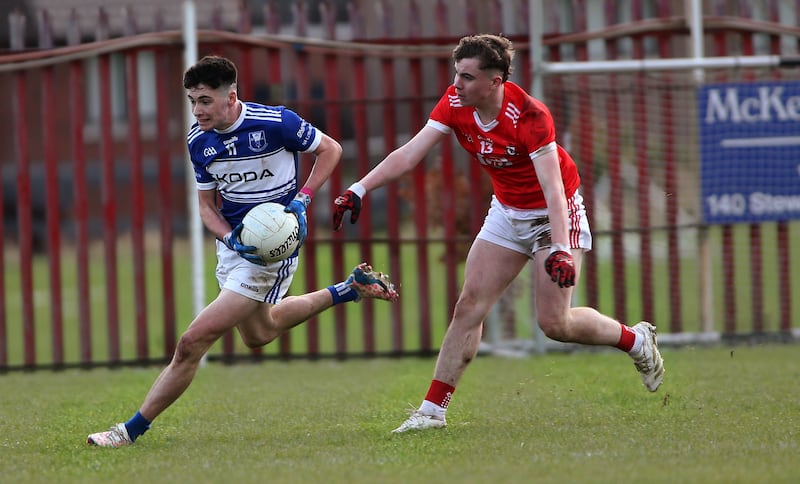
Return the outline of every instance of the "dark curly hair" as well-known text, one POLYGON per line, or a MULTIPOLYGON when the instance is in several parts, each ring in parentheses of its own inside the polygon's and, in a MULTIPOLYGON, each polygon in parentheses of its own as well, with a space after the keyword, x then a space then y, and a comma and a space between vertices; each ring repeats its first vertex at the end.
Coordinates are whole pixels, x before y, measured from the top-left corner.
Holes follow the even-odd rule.
POLYGON ((205 85, 212 89, 217 89, 222 86, 231 86, 236 83, 238 74, 237 69, 233 62, 226 58, 219 56, 205 56, 187 70, 184 75, 183 80, 183 88, 188 89, 195 88, 201 84, 205 85))

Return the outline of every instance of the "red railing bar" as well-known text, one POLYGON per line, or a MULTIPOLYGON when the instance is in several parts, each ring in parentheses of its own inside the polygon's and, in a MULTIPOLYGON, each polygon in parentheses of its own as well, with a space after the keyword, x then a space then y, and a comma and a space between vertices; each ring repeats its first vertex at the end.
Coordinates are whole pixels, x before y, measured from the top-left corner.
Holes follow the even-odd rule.
MULTIPOLYGON (((366 61, 365 57, 354 57, 353 62, 353 95, 354 99, 353 112, 353 118, 354 134, 356 146, 357 170, 359 178, 368 172, 371 166, 368 142, 370 132, 365 102, 360 102, 367 96, 367 84, 366 61)), ((359 252, 363 260, 373 263, 373 218, 380 215, 375 211, 379 208, 374 202, 375 193, 367 194, 365 212, 360 218, 358 223, 359 243, 359 252)), ((364 300, 361 305, 361 310, 363 317, 363 330, 366 334, 374 331, 374 308, 372 300, 364 300)), ((346 348, 345 341, 345 324, 337 325, 337 354, 344 354, 346 348)), ((346 219, 344 223, 349 223, 346 219)))
POLYGON ((146 360, 149 354, 148 341, 147 309, 145 267, 144 230, 144 188, 141 131, 140 127, 138 66, 137 61, 138 51, 131 50, 125 53, 126 91, 126 99, 128 107, 128 120, 127 139, 130 158, 129 162, 131 199, 131 230, 133 257, 136 345, 137 359, 146 360))
MULTIPOLYGON (((448 136, 443 138, 441 142, 441 176, 444 181, 441 186, 440 201, 442 205, 442 212, 444 225, 445 247, 444 259, 445 263, 445 271, 447 312, 445 321, 449 324, 450 318, 454 310, 460 289, 457 277, 458 261, 456 257, 457 234, 455 225, 456 215, 455 192, 452 180, 455 180, 454 159, 452 137, 448 136)), ((442 59, 436 61, 439 92, 444 93, 452 81, 451 73, 452 67, 451 59, 442 59)))
MULTIPOLYGON (((388 223, 388 236, 389 240, 388 249, 389 264, 388 271, 395 283, 402 285, 397 289, 402 289, 403 276, 400 246, 400 224, 401 217, 399 206, 400 195, 397 183, 392 183, 387 188, 387 220, 395 223, 388 223)), ((395 137, 397 132, 395 94, 395 61, 391 59, 381 59, 383 93, 384 99, 382 106, 384 154, 390 154, 396 147, 395 137)), ((403 316, 402 303, 391 304, 392 330, 393 338, 398 338, 401 346, 403 341, 402 326, 403 316)), ((369 353, 374 352, 374 348, 368 348, 369 353)))
MULTIPOLYGON (((427 225, 428 221, 427 203, 417 203, 414 208, 415 214, 413 221, 417 238, 416 245, 417 272, 418 276, 416 296, 418 303, 419 346, 421 351, 426 352, 431 351, 433 347, 432 338, 432 327, 430 307, 430 267, 428 251, 428 246, 425 241, 428 235, 427 225)), ((426 121, 427 112, 425 112, 422 98, 424 91, 422 76, 422 60, 412 58, 409 62, 409 95, 414 97, 410 105, 410 133, 416 133, 421 129, 426 121)), ((418 164, 412 172, 414 200, 426 200, 426 169, 424 160, 418 164)), ((401 342, 395 341, 393 345, 393 350, 398 353, 404 350, 401 342)), ((406 297, 412 297, 409 293, 406 297)))
MULTIPOLYGON (((157 150, 159 187, 160 221, 160 234, 161 274, 163 305, 163 335, 164 339, 163 356, 166 360, 171 357, 175 350, 177 337, 176 326, 176 305, 173 244, 174 240, 173 217, 174 211, 172 193, 172 165, 169 135, 169 94, 173 85, 172 79, 160 74, 170 72, 170 66, 171 60, 168 52, 164 49, 156 49, 154 53, 158 68, 156 78, 156 93, 157 109, 156 122, 158 145, 157 150)), ((178 130, 181 139, 186 129, 178 130)))
POLYGON ((107 54, 98 58, 100 109, 100 141, 102 157, 102 192, 103 225, 105 256, 106 293, 109 359, 111 363, 118 363, 121 357, 120 348, 119 317, 117 273, 117 233, 116 194, 115 179, 113 125, 111 98, 110 58, 107 54))
POLYGON ((55 367, 63 366, 64 359, 63 298, 62 299, 60 223, 59 176, 56 125, 52 107, 56 105, 53 67, 42 70, 42 94, 43 144, 45 168, 45 181, 47 248, 50 293, 49 297, 52 362, 55 367))
POLYGON ((90 242, 88 226, 88 189, 86 177, 86 158, 83 132, 85 120, 85 92, 84 83, 85 77, 82 63, 75 61, 69 64, 70 79, 69 83, 72 151, 74 160, 74 172, 73 177, 74 183, 76 235, 76 251, 77 263, 80 360, 85 365, 92 363, 92 345, 91 316, 89 270, 89 256, 90 242))
POLYGON ((17 138, 17 206, 19 237, 21 287, 22 303, 22 318, 24 345, 24 367, 33 367, 36 363, 36 344, 35 321, 33 299, 34 295, 32 263, 33 257, 32 214, 29 139, 27 111, 27 80, 24 72, 18 72, 15 76, 15 90, 13 98, 16 117, 15 123, 17 138))
MULTIPOLYGON (((334 238, 331 243, 332 260, 330 262, 333 269, 332 273, 334 280, 322 282, 326 284, 338 283, 340 278, 347 276, 350 268, 345 267, 344 260, 343 231, 332 232, 334 238)), ((342 68, 340 59, 333 55, 327 53, 324 58, 325 71, 330 74, 325 77, 325 99, 338 99, 342 96, 339 91, 340 77, 332 74, 342 68)), ((330 198, 326 199, 317 195, 318 210, 322 210, 321 206, 333 207, 332 202, 344 190, 342 173, 346 168, 345 162, 340 162, 340 166, 333 172, 327 184, 330 192, 330 198)), ((341 105, 336 103, 327 105, 325 109, 325 132, 336 140, 341 140, 341 105)), ((342 328, 346 323, 346 305, 339 304, 333 308, 335 325, 342 328)), ((322 226, 332 227, 332 219, 327 219, 322 226)), ((309 230, 314 225, 309 222, 309 230)), ((318 346, 318 335, 314 335, 317 339, 318 346)), ((320 352, 317 346, 316 352, 320 352)), ((351 182, 356 180, 347 180, 351 182)))

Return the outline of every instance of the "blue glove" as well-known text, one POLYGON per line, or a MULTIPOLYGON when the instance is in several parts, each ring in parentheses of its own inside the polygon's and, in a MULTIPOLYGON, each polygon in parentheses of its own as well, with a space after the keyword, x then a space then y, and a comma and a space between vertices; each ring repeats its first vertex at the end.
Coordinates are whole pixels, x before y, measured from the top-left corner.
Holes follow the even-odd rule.
POLYGON ((311 201, 311 196, 301 192, 285 207, 284 211, 288 213, 292 213, 297 217, 299 226, 298 235, 299 244, 298 247, 302 246, 307 236, 307 216, 306 209, 311 201))
POLYGON ((240 237, 241 232, 244 226, 240 223, 230 232, 223 236, 222 242, 230 249, 238 253, 238 255, 252 263, 263 266, 267 264, 255 253, 257 249, 255 246, 245 245, 242 244, 240 237))

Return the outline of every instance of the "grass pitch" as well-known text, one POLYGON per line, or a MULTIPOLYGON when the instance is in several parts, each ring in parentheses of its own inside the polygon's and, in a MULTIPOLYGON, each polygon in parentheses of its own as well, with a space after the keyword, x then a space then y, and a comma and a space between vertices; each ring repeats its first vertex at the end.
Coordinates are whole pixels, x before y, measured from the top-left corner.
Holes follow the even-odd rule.
POLYGON ((404 419, 406 406, 418 404, 428 387, 434 362, 430 359, 266 363, 229 366, 212 364, 200 370, 192 386, 132 448, 98 449, 85 445, 86 436, 134 414, 159 368, 0 374, 0 480, 11 483, 62 482, 177 482, 394 483, 451 482, 483 483, 576 482, 742 482, 798 482, 800 471, 796 458, 800 450, 800 347, 772 345, 753 347, 665 350, 666 381, 656 394, 647 393, 627 356, 611 351, 552 354, 515 359, 480 356, 466 373, 450 406, 447 429, 398 435, 389 432, 404 419))

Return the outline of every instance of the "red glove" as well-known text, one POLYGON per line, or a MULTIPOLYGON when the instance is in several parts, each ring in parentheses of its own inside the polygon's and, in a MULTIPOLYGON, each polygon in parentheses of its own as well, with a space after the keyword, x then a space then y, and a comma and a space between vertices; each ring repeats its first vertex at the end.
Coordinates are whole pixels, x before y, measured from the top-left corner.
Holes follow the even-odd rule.
POLYGON ((559 287, 564 288, 573 286, 575 282, 576 273, 573 259, 570 253, 562 250, 557 250, 549 254, 545 262, 545 269, 550 276, 552 281, 558 283, 559 287))
POLYGON ((335 231, 341 230, 344 215, 348 210, 351 212, 350 221, 351 224, 355 224, 359 217, 361 209, 361 198, 355 193, 348 189, 345 193, 336 198, 334 202, 333 213, 333 227, 335 231))

